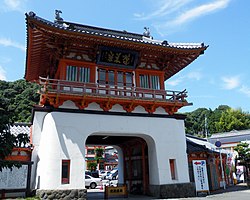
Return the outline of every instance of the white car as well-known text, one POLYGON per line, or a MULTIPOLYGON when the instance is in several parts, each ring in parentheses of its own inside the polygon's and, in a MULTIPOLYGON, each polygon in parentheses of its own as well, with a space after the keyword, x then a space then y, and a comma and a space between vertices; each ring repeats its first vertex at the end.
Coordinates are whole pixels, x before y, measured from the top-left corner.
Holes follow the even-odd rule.
POLYGON ((106 179, 106 178, 110 173, 110 171, 100 171, 99 173, 99 177, 102 179, 106 179))
POLYGON ((85 175, 85 187, 88 188, 94 189, 95 188, 98 186, 101 186, 102 182, 101 178, 95 178, 89 175, 85 175))
POLYGON ((119 170, 115 169, 113 170, 112 170, 108 176, 106 178, 110 180, 114 180, 118 179, 118 171, 119 170))

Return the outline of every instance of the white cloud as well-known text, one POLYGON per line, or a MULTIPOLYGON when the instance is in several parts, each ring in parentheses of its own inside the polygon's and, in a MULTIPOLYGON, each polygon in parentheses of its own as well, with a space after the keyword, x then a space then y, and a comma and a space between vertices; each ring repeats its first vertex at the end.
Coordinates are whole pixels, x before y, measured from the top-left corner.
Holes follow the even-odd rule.
POLYGON ((182 78, 177 78, 179 79, 171 80, 166 82, 167 85, 176 86, 180 84, 183 80, 182 78))
POLYGON ((0 66, 0 80, 6 80, 6 71, 2 68, 4 67, 0 66))
POLYGON ((28 0, 4 0, 2 6, 1 4, 1 9, 6 12, 11 11, 18 11, 23 13, 25 10, 26 4, 28 0))
POLYGON ((163 36, 172 32, 172 33, 179 29, 183 29, 184 25, 191 21, 201 17, 205 15, 210 14, 219 10, 223 9, 227 7, 231 0, 207 0, 206 2, 198 0, 162 0, 158 1, 154 1, 152 4, 155 8, 151 13, 145 14, 145 12, 140 14, 138 13, 134 14, 135 18, 141 20, 152 20, 152 24, 158 33, 163 36))
POLYGON ((0 59, 1 63, 5 64, 11 62, 11 59, 9 57, 1 56, 0 55, 0 59))
POLYGON ((170 24, 175 25, 180 25, 185 23, 194 19, 202 16, 207 14, 224 8, 227 7, 228 4, 230 0, 217 0, 210 3, 201 5, 191 9, 178 16, 176 19, 171 22, 170 23, 170 24))
POLYGON ((239 91, 243 93, 244 94, 246 94, 249 98, 250 96, 250 88, 244 85, 240 88, 240 90, 239 91))
POLYGON ((193 79, 199 81, 202 77, 202 76, 201 72, 195 71, 197 72, 193 71, 195 72, 191 72, 187 74, 187 78, 189 79, 193 79))
POLYGON ((17 48, 23 51, 25 51, 25 46, 21 44, 18 43, 6 38, 0 38, 0 45, 7 47, 12 47, 17 48))
POLYGON ((209 99, 207 98, 213 99, 211 98, 216 98, 216 96, 212 95, 198 95, 196 96, 188 96, 191 98, 202 98, 209 99))
POLYGON ((223 77, 221 78, 223 82, 222 87, 227 90, 235 89, 236 88, 240 86, 240 77, 238 76, 233 76, 231 77, 223 77))
POLYGON ((151 13, 147 15, 144 14, 146 13, 138 14, 140 13, 135 13, 134 16, 141 20, 146 20, 159 17, 165 16, 176 11, 185 5, 189 3, 194 0, 162 0, 160 1, 154 1, 154 6, 157 2, 156 8, 157 6, 156 10, 151 13))
POLYGON ((176 78, 172 80, 167 80, 166 83, 167 85, 176 86, 183 82, 187 80, 193 80, 197 81, 201 80, 202 76, 203 77, 202 73, 198 71, 194 71, 180 77, 176 78))

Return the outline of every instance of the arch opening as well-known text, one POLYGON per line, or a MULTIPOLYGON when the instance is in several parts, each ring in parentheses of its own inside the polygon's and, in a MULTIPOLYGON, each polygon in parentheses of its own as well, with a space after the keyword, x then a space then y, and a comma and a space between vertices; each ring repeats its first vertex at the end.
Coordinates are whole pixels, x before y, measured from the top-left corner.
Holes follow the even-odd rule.
MULTIPOLYGON (((85 143, 86 147, 92 145, 107 147, 112 146, 117 151, 118 155, 118 161, 117 165, 118 173, 117 184, 120 185, 126 184, 130 194, 147 194, 149 185, 149 156, 148 152, 149 148, 147 143, 143 136, 139 137, 134 135, 119 135, 119 136, 112 134, 98 134, 96 133, 91 135, 87 138, 85 143)), ((105 164, 101 165, 105 171, 105 164)))

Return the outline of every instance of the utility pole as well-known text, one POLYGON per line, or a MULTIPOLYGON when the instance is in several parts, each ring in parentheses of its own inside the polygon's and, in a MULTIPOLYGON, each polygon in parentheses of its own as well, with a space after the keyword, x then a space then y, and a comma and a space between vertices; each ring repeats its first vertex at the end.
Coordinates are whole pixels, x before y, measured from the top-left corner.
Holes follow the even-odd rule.
POLYGON ((208 137, 207 124, 207 118, 205 114, 205 137, 208 142, 208 137))

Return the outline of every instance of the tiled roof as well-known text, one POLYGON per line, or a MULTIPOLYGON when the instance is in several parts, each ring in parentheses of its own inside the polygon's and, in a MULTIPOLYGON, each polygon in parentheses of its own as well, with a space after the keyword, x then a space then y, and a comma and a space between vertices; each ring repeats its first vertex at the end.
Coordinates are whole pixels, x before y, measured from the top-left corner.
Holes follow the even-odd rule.
POLYGON ((65 21, 51 22, 42 18, 38 17, 34 12, 29 12, 29 13, 25 15, 30 18, 32 18, 42 23, 61 30, 68 31, 76 33, 80 33, 89 35, 102 36, 100 37, 110 38, 127 41, 146 44, 171 48, 186 49, 197 49, 207 47, 202 43, 170 43, 165 40, 164 41, 156 40, 152 39, 152 37, 146 37, 142 34, 133 33, 125 31, 121 31, 109 29, 102 28, 91 26, 78 24, 70 22, 65 21))
POLYGON ((246 130, 242 130, 238 131, 237 130, 233 130, 229 132, 220 133, 214 134, 209 138, 209 141, 212 143, 216 142, 218 140, 223 143, 237 143, 243 141, 250 140, 250 129, 246 130))
MULTIPOLYGON (((219 153, 219 151, 217 147, 213 144, 209 142, 205 139, 200 138, 189 135, 186 135, 187 146, 189 147, 191 152, 193 151, 191 150, 196 151, 204 149, 203 150, 203 151, 206 150, 209 152, 212 152, 219 153)), ((221 150, 222 153, 227 153, 227 151, 225 150, 221 150)))
POLYGON ((11 126, 10 127, 10 132, 15 135, 17 136, 19 134, 26 134, 30 135, 30 127, 31 125, 27 123, 15 123, 11 126))
POLYGON ((214 134, 209 138, 216 138, 231 137, 236 137, 240 135, 249 135, 250 138, 250 129, 246 130, 242 130, 236 131, 238 130, 233 130, 229 132, 226 132, 214 134))

